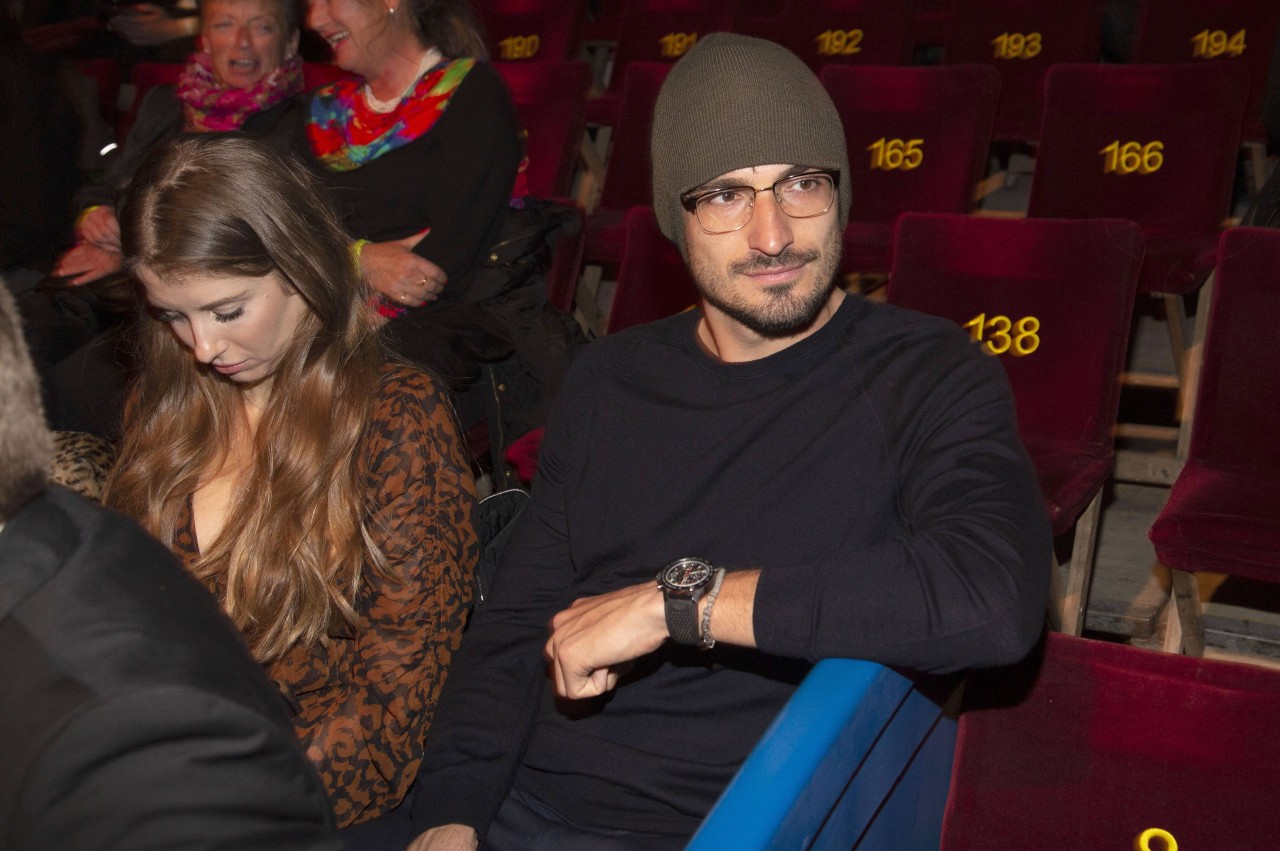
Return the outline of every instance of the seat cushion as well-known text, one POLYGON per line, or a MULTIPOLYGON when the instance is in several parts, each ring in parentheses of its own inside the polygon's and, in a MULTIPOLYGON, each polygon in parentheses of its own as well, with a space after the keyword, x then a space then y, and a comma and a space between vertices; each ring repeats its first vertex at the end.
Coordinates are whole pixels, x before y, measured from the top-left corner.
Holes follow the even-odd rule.
POLYGON ((1280 484, 1273 473, 1242 468, 1212 467, 1189 460, 1172 490, 1169 500, 1149 533, 1159 559, 1170 567, 1191 571, 1215 571, 1270 582, 1280 582, 1280 484))
POLYGON ((1112 454, 1104 448, 1084 445, 1067 445, 1056 442, 1028 441, 1027 448, 1035 467, 1054 535, 1057 536, 1069 531, 1092 497, 1111 474, 1112 454))

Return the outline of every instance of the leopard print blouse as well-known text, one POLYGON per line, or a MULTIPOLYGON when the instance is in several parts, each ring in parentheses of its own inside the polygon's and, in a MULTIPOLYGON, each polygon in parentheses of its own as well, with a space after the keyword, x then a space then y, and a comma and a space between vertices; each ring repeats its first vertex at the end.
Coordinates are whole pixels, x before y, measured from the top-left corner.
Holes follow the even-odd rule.
MULTIPOLYGON (((365 821, 390 810, 402 800, 417 773, 425 737, 451 657, 459 646, 479 553, 474 524, 476 508, 474 482, 442 388, 421 371, 397 367, 381 381, 359 468, 370 497, 365 524, 398 581, 387 581, 366 563, 360 609, 368 626, 350 637, 331 639, 329 646, 297 647, 266 668, 294 710, 293 726, 327 788, 339 828, 365 821)), ((173 546, 188 566, 199 553, 188 498, 173 546)))

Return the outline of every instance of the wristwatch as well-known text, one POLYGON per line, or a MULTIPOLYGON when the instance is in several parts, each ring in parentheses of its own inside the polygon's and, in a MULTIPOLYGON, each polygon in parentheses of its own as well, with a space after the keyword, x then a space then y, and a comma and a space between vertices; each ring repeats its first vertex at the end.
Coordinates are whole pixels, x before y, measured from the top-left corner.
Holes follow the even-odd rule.
POLYGON ((698 603, 711 587, 716 570, 707 560, 687 556, 672 562, 662 569, 656 578, 664 596, 666 621, 670 637, 678 644, 700 647, 701 641, 698 625, 698 603))

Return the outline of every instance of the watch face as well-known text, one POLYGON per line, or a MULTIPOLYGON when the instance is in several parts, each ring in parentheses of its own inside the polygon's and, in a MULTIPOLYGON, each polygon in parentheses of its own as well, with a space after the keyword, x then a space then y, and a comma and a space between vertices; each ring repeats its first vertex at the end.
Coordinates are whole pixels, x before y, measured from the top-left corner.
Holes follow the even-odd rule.
POLYGON ((687 589, 696 588, 706 583, 712 574, 713 569, 711 565, 704 561, 692 558, 684 558, 670 564, 663 570, 661 578, 663 584, 672 589, 687 589))

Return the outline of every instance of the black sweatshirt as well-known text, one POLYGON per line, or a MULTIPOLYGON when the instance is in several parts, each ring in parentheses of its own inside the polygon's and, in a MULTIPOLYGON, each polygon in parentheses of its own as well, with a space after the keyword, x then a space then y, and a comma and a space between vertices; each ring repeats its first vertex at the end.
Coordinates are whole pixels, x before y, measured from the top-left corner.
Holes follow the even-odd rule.
POLYGON ((432 727, 413 808, 422 828, 458 821, 485 830, 513 783, 579 824, 689 835, 812 663, 827 656, 855 657, 932 673, 1013 662, 1029 649, 1042 625, 1052 551, 1040 489, 1016 431, 1013 400, 1002 368, 951 323, 849 296, 826 326, 780 353, 748 363, 722 364, 697 345, 698 310, 604 338, 585 349, 571 370, 546 433, 531 504, 519 520, 488 602, 478 610, 453 666, 432 727), (614 692, 599 699, 555 704, 542 657, 550 617, 575 599, 653 580, 660 567, 681 556, 699 556, 728 569, 762 568, 753 610, 758 651, 719 646, 708 652, 667 645, 639 661, 614 692))

